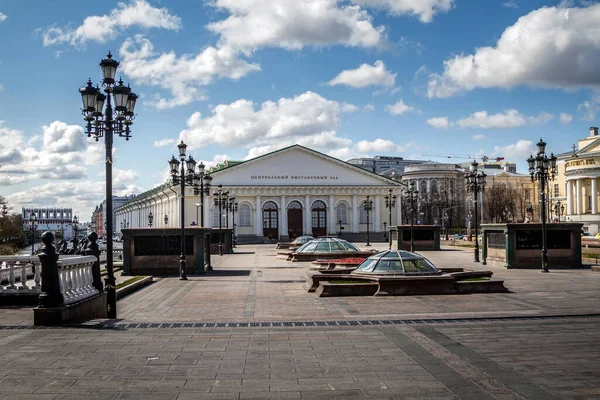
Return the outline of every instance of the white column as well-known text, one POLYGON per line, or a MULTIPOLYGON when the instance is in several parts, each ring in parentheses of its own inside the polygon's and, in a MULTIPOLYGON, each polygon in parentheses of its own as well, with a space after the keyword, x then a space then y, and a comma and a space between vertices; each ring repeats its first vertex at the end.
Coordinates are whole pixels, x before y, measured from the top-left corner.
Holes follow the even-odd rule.
POLYGON ((583 214, 583 205, 582 184, 582 179, 577 179, 576 182, 576 201, 577 209, 576 214, 580 214, 579 215, 583 214))
POLYGON ((374 222, 373 231, 376 232, 381 232, 381 213, 380 204, 381 200, 380 198, 381 196, 377 194, 376 196, 375 194, 374 207, 374 213, 373 224, 374 222))
POLYGON ((305 194, 304 209, 305 209, 303 213, 303 227, 304 233, 308 235, 312 235, 311 209, 310 204, 310 196, 305 194))
POLYGON ((335 235, 336 233, 336 223, 337 225, 336 216, 334 202, 334 195, 330 193, 329 198, 329 213, 327 225, 328 230, 329 234, 335 235))
POLYGON ((256 210, 254 226, 254 231, 255 235, 259 236, 263 236, 262 217, 262 211, 261 196, 256 196, 255 203, 255 210, 256 210))
POLYGON ((351 230, 354 234, 358 232, 358 228, 359 216, 358 212, 357 195, 352 195, 352 215, 351 226, 351 230))
POLYGON ((597 193, 597 178, 592 176, 591 181, 591 193, 592 199, 591 197, 592 214, 597 214, 598 212, 598 203, 597 198, 598 200, 597 193))
POLYGON ((281 195, 280 200, 280 205, 281 203, 280 212, 280 230, 279 235, 282 236, 288 236, 288 223, 287 216, 286 197, 281 195))
POLYGON ((574 214, 573 209, 573 195, 572 197, 573 187, 572 182, 571 180, 567 180, 566 191, 567 203, 567 207, 566 214, 568 215, 572 215, 574 214))

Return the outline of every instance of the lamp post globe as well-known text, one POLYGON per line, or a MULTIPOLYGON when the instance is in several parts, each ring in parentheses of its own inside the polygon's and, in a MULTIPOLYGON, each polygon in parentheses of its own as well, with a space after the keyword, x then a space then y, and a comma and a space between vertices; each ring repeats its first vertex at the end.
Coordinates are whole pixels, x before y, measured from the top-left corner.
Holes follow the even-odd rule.
POLYGON ((487 175, 482 171, 478 171, 478 162, 472 161, 469 171, 464 175, 466 191, 473 194, 474 207, 475 237, 474 258, 474 262, 479 262, 479 249, 478 226, 478 204, 479 194, 483 192, 485 188, 487 175))

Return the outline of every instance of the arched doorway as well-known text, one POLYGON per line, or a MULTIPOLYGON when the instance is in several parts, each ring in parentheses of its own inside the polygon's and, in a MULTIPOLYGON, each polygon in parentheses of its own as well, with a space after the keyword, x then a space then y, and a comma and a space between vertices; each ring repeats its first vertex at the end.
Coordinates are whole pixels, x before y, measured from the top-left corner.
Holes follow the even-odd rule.
POLYGON ((293 240, 303 234, 303 228, 302 223, 303 217, 302 206, 300 202, 296 201, 293 201, 288 204, 287 210, 288 224, 288 232, 289 240, 293 240))
POLYGON ((263 217, 263 235, 271 239, 278 239, 278 211, 277 206, 273 201, 269 201, 264 204, 262 209, 263 217))
POLYGON ((312 233, 313 237, 326 236, 326 207, 323 201, 318 200, 314 202, 311 209, 312 225, 312 233))

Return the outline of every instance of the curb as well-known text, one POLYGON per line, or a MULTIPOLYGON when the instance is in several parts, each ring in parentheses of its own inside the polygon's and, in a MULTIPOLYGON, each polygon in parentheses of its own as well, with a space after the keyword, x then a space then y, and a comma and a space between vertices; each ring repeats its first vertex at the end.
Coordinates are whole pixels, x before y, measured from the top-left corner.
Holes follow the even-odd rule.
POLYGON ((117 301, 143 288, 153 283, 153 276, 147 276, 142 279, 132 283, 116 291, 116 295, 117 301))

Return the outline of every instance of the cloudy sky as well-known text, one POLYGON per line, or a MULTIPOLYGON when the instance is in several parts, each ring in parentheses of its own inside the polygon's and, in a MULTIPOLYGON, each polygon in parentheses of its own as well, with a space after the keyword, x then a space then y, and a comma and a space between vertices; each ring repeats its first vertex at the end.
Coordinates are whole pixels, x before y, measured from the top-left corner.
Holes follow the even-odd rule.
POLYGON ((541 135, 555 153, 568 151, 578 138, 586 137, 589 126, 598 125, 596 114, 600 108, 600 5, 593 1, 481 0, 219 0, 170 1, 148 0, 88 2, 65 0, 58 2, 18 2, 0 2, 0 194, 7 197, 15 212, 22 206, 72 206, 83 221, 104 197, 104 146, 83 134, 79 89, 89 79, 100 82, 99 60, 110 50, 120 63, 118 73, 140 97, 131 141, 115 138, 114 183, 115 195, 138 193, 165 181, 167 162, 181 138, 196 159, 210 165, 225 159, 242 160, 297 143, 345 160, 358 156, 391 155, 414 159, 463 162, 463 158, 446 159, 443 155, 503 157, 518 163, 521 172, 525 172, 525 159, 541 135))

